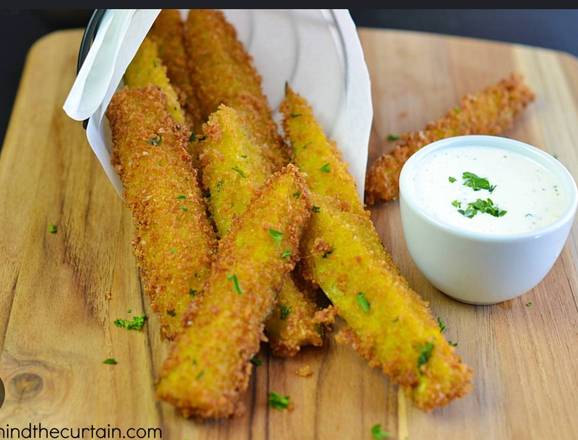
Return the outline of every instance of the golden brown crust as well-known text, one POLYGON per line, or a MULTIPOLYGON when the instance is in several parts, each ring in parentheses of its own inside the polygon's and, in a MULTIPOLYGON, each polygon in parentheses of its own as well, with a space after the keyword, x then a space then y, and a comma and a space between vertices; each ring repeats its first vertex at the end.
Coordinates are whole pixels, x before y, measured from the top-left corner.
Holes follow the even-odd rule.
POLYGON ((525 85, 521 76, 513 74, 498 83, 487 88, 480 93, 462 98, 460 106, 451 110, 442 118, 429 124, 421 131, 403 135, 401 143, 394 148, 392 152, 384 154, 377 159, 369 170, 366 179, 365 197, 367 205, 371 205, 380 200, 386 201, 396 199, 399 192, 399 176, 401 169, 408 158, 425 145, 444 138, 461 135, 478 134, 496 135, 501 133, 512 126, 514 119, 528 104, 534 100, 534 93, 525 85))
POLYGON ((153 309, 159 314, 164 337, 171 338, 182 328, 181 319, 192 298, 191 293, 200 293, 208 275, 216 242, 213 230, 206 216, 206 208, 196 181, 196 175, 191 166, 191 159, 184 147, 187 141, 186 131, 175 123, 167 111, 165 95, 155 85, 144 88, 125 88, 115 94, 107 111, 112 133, 113 147, 112 161, 123 183, 125 199, 132 212, 136 237, 134 243, 136 257, 141 268, 146 292, 150 295, 153 309))
POLYGON ((189 66, 191 74, 191 83, 196 90, 202 107, 202 115, 205 120, 222 104, 232 107, 243 113, 259 145, 263 147, 266 156, 278 169, 288 162, 286 150, 273 119, 269 105, 261 87, 261 78, 254 67, 251 58, 237 38, 235 29, 226 20, 222 12, 210 10, 190 10, 185 25, 185 43, 189 58, 189 66))
POLYGON ((175 9, 163 9, 156 20, 148 35, 152 39, 157 43, 160 58, 167 69, 167 74, 173 86, 177 91, 178 97, 182 107, 184 108, 189 122, 194 132, 200 132, 203 121, 199 102, 191 83, 184 42, 184 25, 179 11, 175 9))
POLYGON ((284 279, 294 266, 301 234, 310 215, 310 207, 307 190, 303 178, 294 166, 289 165, 268 181, 245 213, 235 220, 230 233, 221 240, 217 259, 214 264, 201 301, 192 309, 188 318, 188 325, 176 340, 169 356, 163 366, 157 388, 157 395, 176 406, 184 415, 212 418, 233 416, 238 410, 240 394, 246 389, 252 368, 250 360, 258 351, 263 335, 264 321, 271 312, 284 279), (291 258, 282 258, 282 252, 286 249, 291 251, 291 258), (270 234, 272 229, 282 234, 270 234), (296 191, 300 193, 299 197, 292 196, 296 191))

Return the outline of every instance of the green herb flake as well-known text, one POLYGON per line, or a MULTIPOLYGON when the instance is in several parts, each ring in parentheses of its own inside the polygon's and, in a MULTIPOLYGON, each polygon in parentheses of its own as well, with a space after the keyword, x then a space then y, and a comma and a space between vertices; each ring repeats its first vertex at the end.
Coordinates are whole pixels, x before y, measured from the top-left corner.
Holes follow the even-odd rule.
POLYGON ((290 116, 292 118, 294 118, 302 116, 302 114, 298 113, 290 113, 289 117, 290 116))
POLYGON ((389 438, 391 434, 388 432, 383 430, 381 424, 375 424, 371 429, 372 438, 375 440, 383 440, 389 438))
POLYGON ((313 207, 312 205, 312 212, 315 213, 319 213, 320 211, 320 207, 314 205, 313 207))
POLYGON ((179 195, 175 198, 178 200, 186 200, 186 195, 182 194, 179 195))
POLYGON ((531 301, 529 301, 529 302, 525 304, 528 308, 533 306, 533 302, 531 301))
POLYGON ((473 173, 469 172, 465 172, 461 175, 464 180, 463 185, 471 188, 475 191, 486 190, 492 193, 496 187, 495 185, 491 185, 487 178, 480 177, 473 173))
POLYGON ((452 206, 453 206, 457 208, 461 208, 461 202, 457 200, 454 200, 451 202, 452 206))
POLYGON ((110 365, 116 365, 119 363, 113 358, 108 358, 103 361, 103 364, 110 365))
POLYGON ((421 348, 418 357, 417 361, 417 365, 418 369, 420 368, 427 363, 431 356, 434 348, 434 344, 431 342, 426 342, 421 348))
POLYGON ((287 306, 283 304, 281 304, 279 305, 280 315, 280 319, 282 320, 286 320, 289 315, 291 311, 290 307, 287 306))
POLYGON ((459 114, 461 111, 462 110, 458 107, 456 107, 453 109, 456 114, 459 114))
POLYGON ((189 138, 189 142, 193 142, 197 140, 196 134, 193 132, 192 132, 189 138))
POLYGON ((227 280, 232 281, 234 290, 237 294, 241 295, 243 292, 240 286, 240 284, 236 274, 231 274, 233 275, 227 275, 227 280))
POLYGON ((441 334, 442 333, 446 331, 447 327, 444 321, 439 317, 437 317, 438 326, 439 326, 441 334))
POLYGON ((202 370, 196 375, 196 380, 199 380, 204 376, 205 372, 206 371, 202 370))
POLYGON ((52 234, 56 234, 58 230, 57 225, 53 224, 50 224, 48 228, 48 232, 52 234))
POLYGON ((190 288, 189 290, 189 294, 191 297, 195 297, 197 293, 197 290, 190 288))
POLYGON ((241 177, 246 178, 246 175, 243 170, 242 170, 237 166, 236 166, 231 169, 238 173, 241 177))
POLYGON ((400 139, 400 136, 396 134, 389 134, 387 137, 387 141, 392 142, 396 141, 400 139))
POLYGON ((448 341, 448 344, 453 347, 457 347, 458 345, 458 343, 456 342, 448 341))
POLYGON ((283 233, 274 229, 270 228, 268 231, 270 236, 277 242, 281 242, 283 237, 283 233))
POLYGON ((189 209, 185 206, 180 206, 180 210, 184 212, 187 212, 188 210, 189 209))
POLYGON ((449 182, 452 183, 456 182, 456 178, 451 176, 449 176, 448 179, 449 182))
POLYGON ((331 255, 334 251, 334 250, 332 247, 331 249, 324 251, 322 255, 322 258, 326 258, 331 255))
POLYGON ((147 142, 149 144, 154 146, 158 146, 161 145, 162 141, 162 136, 157 134, 156 135, 150 138, 147 142))
POLYGON ((325 173, 330 173, 331 170, 330 165, 329 163, 325 163, 319 170, 325 173))
POLYGON ((171 309, 167 311, 167 314, 172 317, 176 317, 176 311, 173 309, 171 309))
POLYGON ((259 358, 255 356, 253 356, 250 360, 251 364, 252 364, 256 367, 258 367, 262 365, 263 363, 263 361, 259 358))
POLYGON ((272 408, 279 410, 283 410, 288 408, 290 401, 290 397, 281 395, 275 392, 269 392, 268 397, 268 405, 272 408))
POLYGON ((370 304, 368 300, 366 299, 365 294, 364 292, 359 292, 356 297, 357 303, 364 313, 369 313, 370 309, 370 304))
POLYGON ((301 195, 301 192, 299 191, 295 192, 292 195, 294 198, 299 199, 301 195))
POLYGON ((494 205, 493 201, 489 198, 485 200, 479 198, 474 202, 470 202, 465 210, 459 208, 458 212, 468 218, 472 218, 479 213, 485 213, 491 215, 495 217, 503 217, 508 212, 505 210, 503 210, 494 205))
POLYGON ((176 248, 170 248, 169 251, 170 253, 175 254, 176 254, 177 250, 176 248))
POLYGON ((114 325, 120 328, 124 328, 128 330, 134 330, 138 331, 142 330, 147 319, 146 315, 142 315, 138 316, 134 316, 131 320, 120 319, 114 320, 114 325))
POLYGON ((291 258, 292 254, 291 250, 286 250, 281 254, 281 258, 286 259, 287 259, 291 258))

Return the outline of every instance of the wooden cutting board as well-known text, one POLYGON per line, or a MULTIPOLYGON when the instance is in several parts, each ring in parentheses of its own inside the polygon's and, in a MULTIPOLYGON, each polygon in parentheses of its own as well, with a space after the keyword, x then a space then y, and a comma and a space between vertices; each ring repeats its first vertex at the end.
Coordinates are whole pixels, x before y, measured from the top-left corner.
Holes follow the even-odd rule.
MULTIPOLYGON (((415 409, 380 372, 371 369, 351 348, 329 341, 325 349, 308 349, 292 360, 271 359, 266 352, 245 396, 246 415, 234 420, 201 424, 178 417, 169 405, 155 401, 153 384, 167 347, 158 338, 158 324, 143 295, 131 247, 132 229, 130 216, 108 182, 85 139, 81 124, 69 120, 60 109, 74 78, 81 30, 57 32, 43 38, 30 50, 0 160, 0 376, 6 385, 6 400, 0 411, 0 426, 23 427, 34 421, 50 427, 116 426, 121 428, 162 427, 165 439, 371 439, 370 428, 378 422, 397 439, 578 439, 578 230, 576 226, 554 269, 538 287, 520 298, 497 306, 476 307, 455 302, 430 286, 409 258, 401 232, 397 202, 374 208, 374 219, 385 245, 415 289, 431 302, 432 310, 448 323, 448 339, 459 342, 458 352, 475 370, 475 391, 446 408, 427 414, 415 409), (113 320, 130 316, 128 310, 153 316, 142 333, 115 328, 113 320), (266 397, 269 390, 290 395, 296 407, 291 413, 267 409, 266 397), (312 377, 302 379, 294 371, 307 364, 315 371, 312 377), (103 365, 104 358, 116 357, 118 366, 103 365), (48 233, 50 223, 58 226, 57 234, 48 233)), ((539 97, 508 135, 553 152, 578 177, 578 62, 566 54, 541 49, 426 34, 391 31, 361 30, 361 37, 372 79, 375 116, 369 159, 392 146, 383 140, 390 133, 415 130, 457 104, 459 97, 487 86, 515 70, 523 73, 539 97)))

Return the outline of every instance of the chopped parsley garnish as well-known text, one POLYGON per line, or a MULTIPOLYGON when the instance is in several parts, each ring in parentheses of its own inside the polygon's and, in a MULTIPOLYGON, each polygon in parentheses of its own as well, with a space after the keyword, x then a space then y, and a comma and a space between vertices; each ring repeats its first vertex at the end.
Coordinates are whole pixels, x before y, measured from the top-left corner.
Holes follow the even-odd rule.
POLYGON ((231 169, 238 173, 241 177, 246 178, 246 174, 238 167, 236 166, 231 169))
POLYGON ((262 365, 263 363, 263 361, 259 358, 255 356, 253 356, 250 360, 250 361, 253 365, 257 367, 262 365))
POLYGON ((370 309, 370 304, 368 300, 366 299, 365 294, 364 292, 359 292, 356 297, 357 302, 362 311, 366 313, 369 313, 370 309))
POLYGON ((496 186, 489 183, 488 179, 480 177, 473 173, 469 172, 465 172, 461 175, 464 180, 463 185, 471 188, 475 191, 484 190, 488 190, 491 194, 496 187, 496 186))
POLYGON ((56 234, 58 230, 57 225, 53 224, 50 224, 48 228, 48 232, 52 234, 56 234))
POLYGON ((290 401, 290 397, 281 395, 275 392, 269 392, 268 397, 268 405, 273 408, 279 410, 283 410, 288 408, 290 401))
POLYGON ((281 255, 281 257, 285 259, 289 259, 292 255, 292 254, 291 250, 285 250, 281 255))
POLYGON ((172 317, 176 317, 176 311, 173 309, 171 309, 167 311, 167 314, 172 317))
POLYGON ((189 138, 189 142, 193 142, 197 140, 196 134, 193 132, 192 132, 189 138))
POLYGON ((200 380, 204 375, 205 371, 203 370, 199 372, 196 377, 196 380, 200 380))
POLYGON ((134 316, 131 320, 119 319, 114 321, 115 326, 129 330, 134 330, 141 331, 147 319, 146 315, 141 315, 139 316, 134 316))
POLYGON ((170 248, 169 251, 173 254, 175 254, 177 252, 176 248, 170 248))
POLYGON ((189 209, 185 206, 180 206, 180 210, 184 212, 187 212, 188 210, 189 209))
POLYGON ((427 342, 421 347, 419 355, 417 361, 417 365, 418 369, 423 365, 427 363, 431 356, 434 348, 434 344, 431 342, 427 342))
POLYGON ((390 433, 386 431, 385 432, 380 424, 375 424, 371 429, 372 438, 375 440, 382 440, 386 439, 390 437, 390 433))
POLYGON ((456 178, 451 176, 450 177, 449 175, 448 180, 450 183, 454 183, 456 180, 456 178))
POLYGON ((148 140, 148 142, 150 145, 157 146, 161 145, 162 141, 162 136, 157 134, 148 140))
POLYGON ((299 191, 295 192, 292 194, 294 198, 298 199, 301 195, 301 193, 302 192, 299 191))
POLYGON ((458 343, 456 342, 448 341, 448 344, 453 347, 457 347, 458 345, 458 343))
POLYGON ((457 200, 454 200, 451 202, 452 206, 453 206, 457 208, 461 208, 461 202, 457 200))
POLYGON ((269 234, 273 239, 274 240, 279 243, 282 239, 283 237, 283 233, 274 229, 270 228, 269 230, 269 234))
POLYGON ((474 202, 470 202, 465 210, 463 209, 458 209, 459 213, 468 218, 472 218, 479 213, 485 213, 491 215, 495 217, 500 217, 504 216, 507 212, 506 210, 502 210, 495 206, 492 200, 489 198, 485 200, 478 199, 474 202))
POLYGON ((325 250, 322 255, 322 258, 326 258, 332 254, 334 250, 332 247, 331 249, 325 250))
POLYGON ((317 213, 321 212, 320 211, 320 207, 314 205, 313 207, 312 205, 312 212, 317 213))
POLYGON ((447 329, 447 327, 444 321, 439 317, 437 317, 438 326, 439 326, 441 334, 442 333, 447 329))
POLYGON ((319 170, 325 173, 329 173, 331 170, 330 165, 329 163, 325 163, 319 170))
POLYGON ((280 319, 282 320, 286 320, 289 315, 291 311, 290 307, 287 306, 283 304, 281 304, 279 305, 280 315, 280 319))
POLYGON ((227 280, 232 281, 234 291, 239 295, 243 293, 243 292, 240 286, 239 281, 236 274, 231 274, 233 275, 227 275, 227 280))
POLYGON ((288 115, 292 118, 295 118, 301 116, 301 114, 299 113, 290 113, 290 115, 288 115))
POLYGON ((460 113, 461 111, 462 110, 458 107, 455 107, 454 110, 455 113, 460 113))
POLYGON ((400 136, 396 134, 390 134, 387 136, 387 140, 390 142, 396 141, 400 139, 400 136))
POLYGON ((195 297, 197 293, 197 290, 190 288, 189 290, 189 294, 191 297, 195 297))
POLYGON ((179 200, 184 200, 186 199, 186 195, 182 194, 179 195, 175 198, 179 200))
POLYGON ((112 365, 116 365, 119 363, 113 358, 108 358, 103 361, 103 364, 112 365))
POLYGON ((532 307, 533 304, 532 301, 528 301, 530 302, 526 303, 526 307, 532 307))

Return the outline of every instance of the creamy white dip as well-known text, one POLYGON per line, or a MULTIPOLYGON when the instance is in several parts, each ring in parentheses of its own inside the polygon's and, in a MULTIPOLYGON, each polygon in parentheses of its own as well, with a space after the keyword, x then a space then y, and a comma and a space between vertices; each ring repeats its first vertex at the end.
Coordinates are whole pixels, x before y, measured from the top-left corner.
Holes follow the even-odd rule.
POLYGON ((419 204, 429 215, 446 224, 467 230, 495 234, 507 234, 529 232, 550 225, 560 218, 568 206, 569 201, 560 178, 545 166, 525 155, 499 148, 489 147, 470 146, 466 147, 440 149, 426 156, 421 160, 412 178, 416 197, 419 204), (474 187, 485 186, 484 178, 489 185, 489 189, 474 190, 468 183, 474 187), (471 173, 483 180, 464 178, 464 173, 471 173), (476 204, 481 210, 469 204, 474 203, 479 199, 484 202, 476 204))

